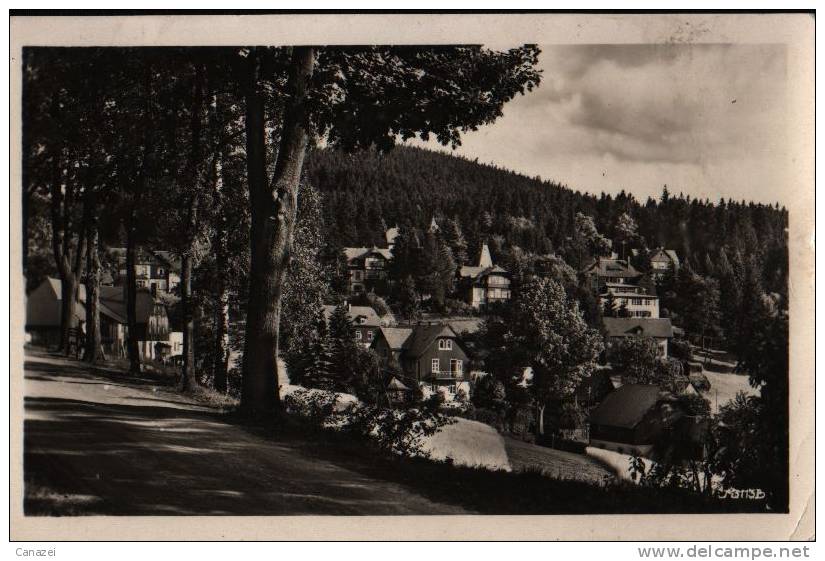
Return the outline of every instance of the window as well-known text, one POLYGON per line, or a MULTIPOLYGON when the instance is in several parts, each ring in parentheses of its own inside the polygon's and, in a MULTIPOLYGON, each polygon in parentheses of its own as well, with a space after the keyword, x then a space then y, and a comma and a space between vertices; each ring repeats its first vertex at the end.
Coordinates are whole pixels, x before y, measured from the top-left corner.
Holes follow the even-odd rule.
POLYGON ((359 270, 355 270, 354 272, 353 270, 353 279, 357 281, 361 281, 363 278, 363 271, 359 270))
POLYGON ((367 337, 366 337, 368 341, 372 341, 374 337, 374 333, 371 331, 367 331, 367 337))
POLYGON ((439 350, 452 350, 453 346, 452 345, 452 340, 448 339, 440 339, 439 342, 439 350))
POLYGON ((158 267, 156 270, 156 276, 160 277, 164 276, 165 272, 163 268, 162 267, 158 267))
POLYGON ((355 333, 355 339, 359 341, 362 339, 362 334, 360 330, 356 330, 355 333))
POLYGON ((631 300, 633 305, 638 305, 636 306, 644 305, 643 300, 644 299, 638 298, 634 298, 632 299, 631 300))
POLYGON ((458 359, 450 359, 450 369, 452 373, 457 374, 462 374, 463 364, 462 360, 458 359))
POLYGON ((439 359, 436 358, 431 360, 431 372, 434 373, 438 373, 439 371, 439 365, 440 367, 439 359))

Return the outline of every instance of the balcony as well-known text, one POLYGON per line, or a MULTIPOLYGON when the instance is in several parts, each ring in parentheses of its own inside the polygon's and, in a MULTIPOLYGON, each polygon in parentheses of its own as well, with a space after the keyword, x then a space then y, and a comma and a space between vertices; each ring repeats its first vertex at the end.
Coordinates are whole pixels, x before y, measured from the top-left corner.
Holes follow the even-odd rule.
POLYGON ((430 372, 428 378, 428 379, 438 381, 459 381, 464 379, 463 371, 440 371, 436 372, 430 372))

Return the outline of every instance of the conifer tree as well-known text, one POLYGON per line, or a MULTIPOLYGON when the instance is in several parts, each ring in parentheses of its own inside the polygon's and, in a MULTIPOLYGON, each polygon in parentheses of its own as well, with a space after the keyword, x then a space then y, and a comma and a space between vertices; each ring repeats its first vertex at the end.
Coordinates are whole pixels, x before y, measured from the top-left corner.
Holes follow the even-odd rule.
POLYGON ((332 369, 330 343, 326 320, 323 314, 323 310, 319 310, 316 316, 316 328, 311 345, 309 345, 309 349, 311 360, 309 365, 303 376, 304 384, 308 387, 334 391, 336 386, 334 375, 332 369))
POLYGON ((617 301, 613 292, 608 292, 603 298, 603 317, 617 317, 618 311, 617 301))
POLYGON ((357 374, 355 370, 358 363, 358 347, 354 337, 354 325, 350 318, 347 304, 341 303, 335 307, 329 318, 329 353, 331 368, 335 382, 336 390, 353 394, 357 374))
POLYGON ((468 246, 460 225, 456 218, 448 220, 443 232, 444 240, 451 250, 457 267, 461 267, 467 263, 468 256, 467 252, 468 246))

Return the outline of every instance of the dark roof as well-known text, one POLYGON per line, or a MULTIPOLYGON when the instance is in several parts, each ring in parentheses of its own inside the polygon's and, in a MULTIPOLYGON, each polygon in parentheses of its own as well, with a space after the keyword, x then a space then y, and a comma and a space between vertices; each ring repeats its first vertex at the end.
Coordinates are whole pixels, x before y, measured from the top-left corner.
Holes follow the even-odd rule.
POLYGON ((659 387, 654 385, 629 384, 624 385, 607 395, 598 407, 593 410, 590 415, 590 423, 632 429, 641 422, 647 413, 662 399, 668 396, 667 392, 662 392, 659 387))
POLYGON ((413 332, 413 328, 385 327, 381 327, 380 330, 388 344, 390 349, 399 351, 403 349, 406 342, 413 332))
POLYGON ((406 385, 397 377, 393 376, 387 384, 387 389, 397 391, 410 391, 410 388, 406 385))
POLYGON ((491 274, 509 275, 509 272, 503 268, 497 265, 494 265, 489 267, 467 266, 462 266, 459 271, 459 275, 464 278, 469 278, 475 280, 479 280, 491 274))
POLYGON ((391 259, 392 255, 391 251, 385 248, 369 247, 348 247, 343 250, 348 261, 354 261, 352 260, 363 258, 370 254, 378 254, 387 259, 391 259))
MULTIPOLYGON (((136 248, 136 258, 137 264, 147 264, 153 261, 160 262, 168 267, 174 272, 179 273, 181 269, 181 260, 179 256, 172 252, 163 250, 145 250, 142 248, 136 248)), ((126 259, 126 248, 122 247, 109 247, 106 251, 111 255, 122 265, 126 259)))
MULTIPOLYGON (((374 309, 368 306, 350 306, 348 313, 349 318, 353 322, 353 326, 361 326, 378 327, 380 324, 380 320, 374 309), (359 316, 362 320, 358 321, 359 316)), ((324 305, 324 315, 326 320, 328 321, 336 307, 332 305, 324 305)))
POLYGON ((620 318, 604 317, 603 321, 609 337, 619 337, 642 336, 661 338, 673 338, 673 328, 669 318, 620 318))
POLYGON ((650 258, 651 261, 668 261, 672 262, 675 266, 679 267, 679 259, 677 254, 674 250, 666 249, 659 248, 653 252, 650 258))
POLYGON ((454 330, 447 324, 435 324, 433 325, 416 325, 413 329, 412 333, 405 343, 404 348, 409 358, 414 358, 422 355, 437 338, 442 337, 454 338, 457 336, 454 330))
POLYGON ((599 258, 586 267, 584 272, 589 273, 595 273, 600 277, 637 277, 642 274, 631 265, 628 261, 619 259, 599 258))

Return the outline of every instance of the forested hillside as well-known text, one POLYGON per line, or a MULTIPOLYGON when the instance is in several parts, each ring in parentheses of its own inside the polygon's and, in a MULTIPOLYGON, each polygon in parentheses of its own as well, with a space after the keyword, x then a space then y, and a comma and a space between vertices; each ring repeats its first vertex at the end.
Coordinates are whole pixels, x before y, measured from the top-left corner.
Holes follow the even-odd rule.
POLYGON ((678 193, 679 186, 664 189, 659 200, 638 201, 631 193, 595 196, 575 191, 565 186, 442 153, 402 146, 383 154, 376 151, 363 151, 351 154, 325 149, 314 151, 308 160, 307 179, 323 194, 327 240, 339 246, 383 246, 386 226, 410 224, 424 229, 432 218, 457 218, 467 240, 472 258, 483 240, 489 242, 494 255, 515 245, 526 251, 539 254, 558 253, 575 267, 579 257, 574 245, 574 217, 578 211, 594 217, 599 232, 614 240, 618 238, 616 227, 619 216, 626 212, 638 223, 639 244, 675 249, 683 262, 689 262, 694 271, 713 276, 738 254, 744 259, 754 257, 767 291, 785 294, 787 279, 787 210, 778 206, 726 200, 715 201, 699 200, 678 193))

